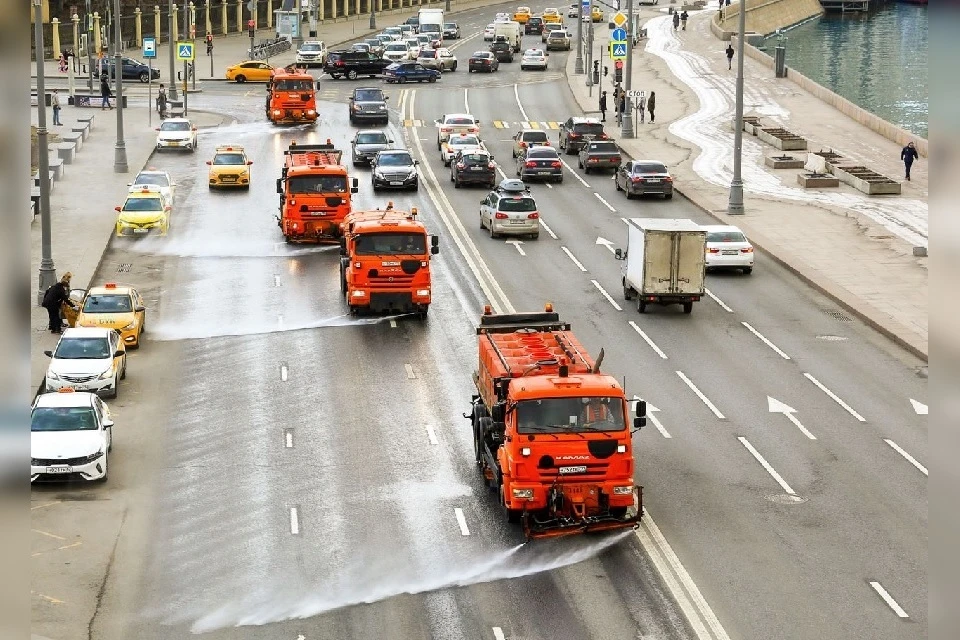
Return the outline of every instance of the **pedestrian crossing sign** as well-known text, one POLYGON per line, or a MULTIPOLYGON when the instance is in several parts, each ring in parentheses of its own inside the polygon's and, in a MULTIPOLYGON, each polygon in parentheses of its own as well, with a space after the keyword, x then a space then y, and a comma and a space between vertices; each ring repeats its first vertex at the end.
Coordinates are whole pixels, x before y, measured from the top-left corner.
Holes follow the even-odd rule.
POLYGON ((610 42, 610 58, 613 60, 621 60, 627 57, 627 42, 610 42))
POLYGON ((190 42, 177 42, 177 59, 181 61, 193 61, 195 57, 194 43, 190 42))

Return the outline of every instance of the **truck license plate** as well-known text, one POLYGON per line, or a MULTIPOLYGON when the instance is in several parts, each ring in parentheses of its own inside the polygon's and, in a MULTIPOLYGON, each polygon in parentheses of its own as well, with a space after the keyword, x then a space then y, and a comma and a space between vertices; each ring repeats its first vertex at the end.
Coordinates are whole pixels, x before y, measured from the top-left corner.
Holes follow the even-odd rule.
POLYGON ((573 474, 586 473, 587 468, 584 464, 579 466, 573 466, 559 467, 559 474, 564 475, 569 474, 573 474))
POLYGON ((71 466, 54 466, 47 468, 47 473, 54 474, 64 474, 73 472, 71 466))

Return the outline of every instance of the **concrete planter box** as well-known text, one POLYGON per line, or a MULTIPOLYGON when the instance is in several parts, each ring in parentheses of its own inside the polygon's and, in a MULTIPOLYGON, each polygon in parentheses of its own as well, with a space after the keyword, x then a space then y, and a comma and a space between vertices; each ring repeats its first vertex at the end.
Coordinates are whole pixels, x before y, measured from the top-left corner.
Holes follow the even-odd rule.
POLYGON ((89 125, 89 129, 92 130, 94 127, 95 115, 91 114, 92 115, 82 115, 77 117, 77 121, 80 123, 85 123, 89 125))
POLYGON ((64 133, 60 136, 63 140, 65 142, 73 144, 75 147, 75 152, 77 152, 82 148, 83 142, 83 134, 75 132, 69 133, 64 133))
POLYGON ((798 184, 804 188, 822 188, 839 187, 840 180, 833 176, 822 174, 818 174, 798 173, 797 178, 798 184))
POLYGON ((765 157, 764 162, 766 166, 776 169, 797 169, 804 168, 805 161, 801 158, 795 158, 792 156, 785 155, 783 156, 769 156, 765 157))
POLYGON ((86 141, 89 137, 90 131, 90 122, 84 122, 82 123, 78 123, 71 127, 71 132, 81 134, 82 140, 86 141))
POLYGON ((58 157, 62 160, 64 164, 72 164, 75 155, 76 145, 71 142, 62 142, 50 146, 51 151, 55 151, 58 157))
POLYGON ((52 175, 52 180, 59 180, 63 178, 64 170, 64 161, 58 157, 50 157, 48 162, 50 171, 52 175))
POLYGON ((757 130, 756 134, 759 139, 782 151, 798 151, 807 149, 807 140, 784 129, 774 128, 762 128, 757 130))
POLYGON ((899 195, 901 191, 901 184, 887 177, 861 166, 831 166, 832 172, 839 180, 868 195, 899 195))

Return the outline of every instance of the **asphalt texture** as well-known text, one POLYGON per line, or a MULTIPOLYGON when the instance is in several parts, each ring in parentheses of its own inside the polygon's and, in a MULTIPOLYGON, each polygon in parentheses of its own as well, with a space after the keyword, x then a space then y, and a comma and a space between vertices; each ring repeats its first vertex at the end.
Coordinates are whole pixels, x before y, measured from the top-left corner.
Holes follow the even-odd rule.
POLYGON ((909 399, 927 395, 917 363, 761 254, 752 275, 709 274, 710 296, 685 315, 676 307, 654 308, 642 315, 621 295, 620 264, 606 245, 625 246, 627 217, 689 218, 708 225, 711 221, 684 198, 625 200, 607 173, 585 175, 567 155, 564 184, 531 186, 545 225, 538 240, 492 240, 478 225, 482 187, 454 189, 437 150, 434 119, 445 113, 470 111, 482 121, 482 137, 507 177, 514 177, 510 138, 522 122, 557 123, 578 112, 561 74, 567 52, 551 52, 548 72, 520 72, 518 61, 487 77, 466 73, 466 58, 485 45, 477 34, 494 16, 476 10, 459 19, 465 38, 453 47, 461 68, 434 85, 386 85, 391 110, 390 137, 421 159, 421 191, 372 194, 367 168, 352 169, 361 186, 354 207, 415 206, 442 248, 433 261, 434 301, 426 322, 410 317, 351 318, 339 293, 337 248, 287 246, 276 225, 276 181, 287 144, 332 141, 347 152, 352 131, 344 101, 351 88, 382 81, 337 82, 321 76, 322 119, 316 128, 277 128, 262 121, 263 87, 220 84, 196 97, 196 107, 233 115, 239 123, 202 133, 197 154, 155 153, 150 165, 170 171, 179 186, 169 237, 112 243, 98 277, 137 285, 148 301, 147 332, 113 407, 118 425, 110 481, 140 494, 143 505, 128 517, 93 627, 101 638, 185 638, 202 631, 210 638, 488 638, 501 630, 506 638, 693 638, 675 602, 633 533, 524 545, 473 466, 468 411, 476 358, 474 328, 487 297, 457 244, 472 245, 513 306, 528 311, 552 303, 592 353, 605 349, 604 369, 625 381, 625 389, 655 405, 657 421, 635 435, 638 483, 644 485, 645 504, 731 638, 921 638, 926 636, 927 477, 883 439, 924 460, 927 437, 909 399), (241 143, 254 161, 250 192, 208 191, 205 162, 217 144, 241 143), (787 404, 813 440, 782 413, 770 413, 768 396, 787 404), (881 584, 910 617, 901 620, 869 583, 881 584), (453 240, 452 219, 466 232, 453 240))

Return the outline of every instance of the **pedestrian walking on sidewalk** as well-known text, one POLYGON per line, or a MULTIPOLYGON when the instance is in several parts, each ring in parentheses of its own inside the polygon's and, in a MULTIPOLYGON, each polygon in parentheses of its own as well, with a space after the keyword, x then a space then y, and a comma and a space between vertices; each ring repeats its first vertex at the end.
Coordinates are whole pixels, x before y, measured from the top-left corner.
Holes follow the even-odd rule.
POLYGON ((685 9, 680 15, 680 19, 682 24, 682 30, 686 30, 687 25, 687 21, 689 17, 689 15, 685 9))
POLYGON ((52 92, 51 99, 51 103, 53 115, 53 124, 56 126, 62 126, 62 123, 60 119, 61 106, 58 91, 55 87, 52 92))
POLYGON ((167 96, 164 85, 160 83, 156 103, 157 109, 161 120, 166 118, 167 102, 167 96))
POLYGON ((650 115, 650 122, 654 124, 655 118, 655 92, 651 91, 649 97, 647 101, 647 109, 650 115))
POLYGON ((599 108, 601 115, 601 121, 605 123, 605 113, 607 109, 607 91, 602 91, 599 100, 599 108))
POLYGON ((101 78, 100 85, 102 101, 101 109, 105 110, 109 107, 112 111, 113 107, 110 103, 111 91, 107 73, 102 73, 101 78))
POLYGON ((680 17, 678 13, 674 12, 673 17, 673 30, 676 31, 680 23, 680 17))
POLYGON ((639 120, 642 125, 645 121, 645 114, 646 100, 642 92, 636 103, 636 108, 639 113, 639 120))
POLYGON ((622 125, 623 119, 626 115, 626 92, 622 90, 618 107, 619 118, 618 119, 618 124, 622 125))
POLYGON ((901 159, 903 160, 905 167, 905 179, 910 182, 911 179, 910 172, 914 160, 919 159, 919 154, 913 142, 909 142, 902 150, 901 155, 901 159))
POLYGON ((49 329, 51 333, 58 334, 62 333, 61 307, 64 303, 76 309, 76 305, 69 299, 70 283, 73 274, 67 271, 58 283, 54 284, 45 291, 41 305, 48 311, 49 321, 49 329))
POLYGON ((732 44, 728 44, 728 46, 725 52, 728 62, 728 70, 732 70, 732 62, 735 52, 732 46, 732 44))

